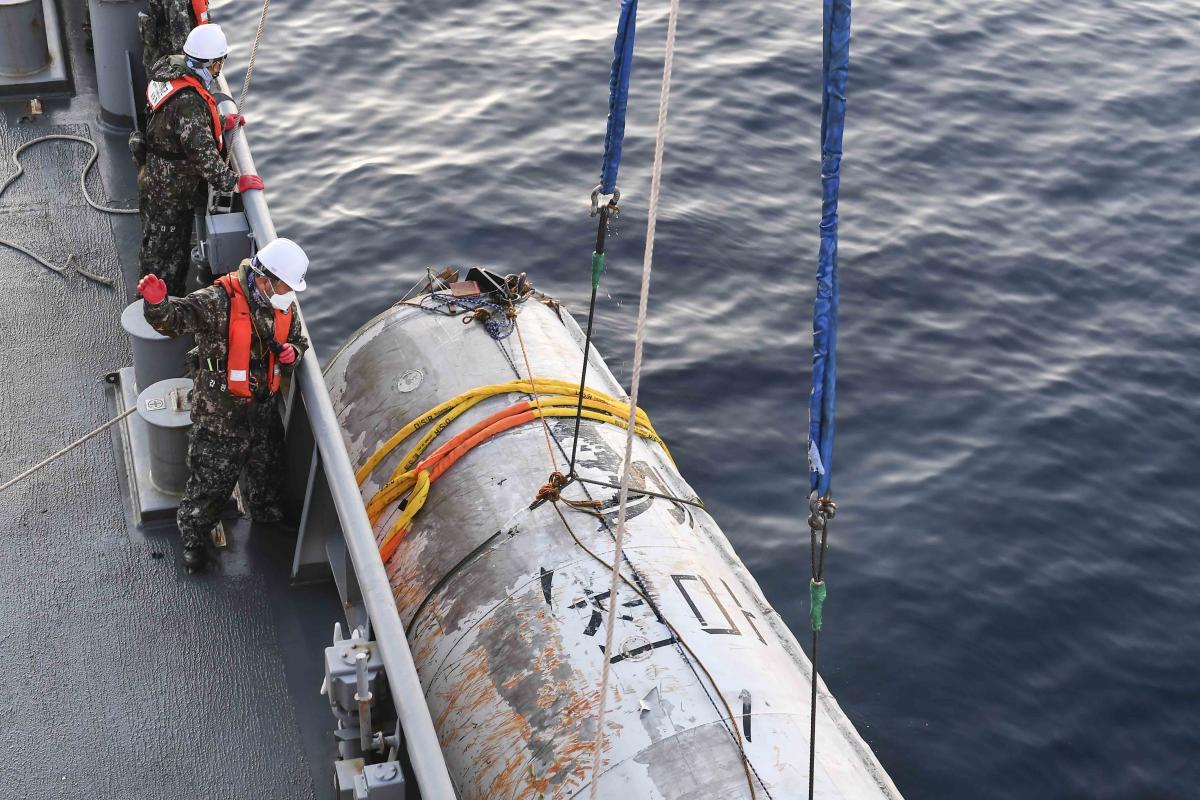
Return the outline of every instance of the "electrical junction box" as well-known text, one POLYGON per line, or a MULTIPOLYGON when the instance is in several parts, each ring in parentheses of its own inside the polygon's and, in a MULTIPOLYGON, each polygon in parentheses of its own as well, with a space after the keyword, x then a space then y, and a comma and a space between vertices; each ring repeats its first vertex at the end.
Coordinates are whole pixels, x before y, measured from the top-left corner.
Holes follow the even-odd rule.
POLYGON ((205 258, 213 275, 222 275, 236 270, 242 261, 252 256, 253 239, 245 213, 237 210, 225 213, 207 214, 205 221, 206 237, 203 248, 205 258))

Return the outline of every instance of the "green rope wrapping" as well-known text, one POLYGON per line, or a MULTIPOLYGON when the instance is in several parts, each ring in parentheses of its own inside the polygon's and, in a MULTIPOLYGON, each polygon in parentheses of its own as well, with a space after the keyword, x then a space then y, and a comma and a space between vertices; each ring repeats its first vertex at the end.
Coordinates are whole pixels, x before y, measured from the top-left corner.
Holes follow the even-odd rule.
POLYGON ((599 285, 601 276, 604 271, 605 265, 605 254, 601 252, 594 252, 592 258, 592 287, 594 291, 599 285))
POLYGON ((812 631, 820 631, 822 627, 822 616, 823 606, 827 593, 827 588, 824 581, 817 581, 814 579, 810 579, 810 600, 811 604, 810 615, 810 620, 812 631))

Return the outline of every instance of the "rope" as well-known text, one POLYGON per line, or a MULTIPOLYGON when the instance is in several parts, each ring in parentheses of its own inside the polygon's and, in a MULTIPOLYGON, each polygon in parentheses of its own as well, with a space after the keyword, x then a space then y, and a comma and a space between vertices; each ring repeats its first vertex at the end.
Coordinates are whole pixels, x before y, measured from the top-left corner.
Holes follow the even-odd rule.
POLYGON ((430 293, 421 297, 417 304, 405 301, 406 305, 416 305, 424 310, 430 311, 448 316, 457 316, 459 308, 471 309, 463 316, 463 323, 480 322, 491 337, 497 340, 504 339, 511 335, 515 328, 515 316, 509 316, 508 310, 504 305, 482 296, 476 297, 457 297, 447 294, 430 293))
POLYGON ((82 437, 19 475, 0 485, 0 492, 14 485, 60 457, 73 450, 95 436, 137 411, 136 405, 112 419, 82 437))
MULTIPOLYGON (((0 198, 10 186, 24 174, 24 169, 18 158, 20 153, 38 143, 53 140, 64 140, 80 142, 89 145, 92 149, 91 157, 80 174, 80 187, 82 195, 89 206, 104 213, 119 214, 138 214, 139 210, 104 206, 94 201, 88 192, 86 185, 86 177, 98 159, 98 146, 91 140, 81 136, 66 134, 51 134, 30 140, 19 147, 12 153, 11 159, 16 167, 16 171, 0 187, 0 198)), ((67 268, 71 266, 74 255, 70 254, 62 268, 53 264, 24 247, 6 239, 0 239, 0 245, 7 247, 22 253, 46 268, 60 275, 65 275, 67 268)), ((75 271, 85 278, 111 287, 115 284, 114 280, 96 274, 76 266, 75 271)))
MULTIPOLYGON (((630 409, 636 409, 639 394, 648 299, 661 179, 672 68, 679 0, 671 0, 660 94, 651 187, 648 209, 648 220, 634 349, 634 359, 630 397, 630 409)), ((633 441, 633 414, 631 410, 622 471, 619 508, 609 596, 610 608, 616 608, 619 585, 619 566, 624 537, 633 441)), ((597 773, 601 765, 610 665, 616 613, 609 613, 606 623, 606 639, 601 679, 596 741, 592 766, 591 800, 596 800, 598 789, 597 773)), ((751 782, 751 796, 754 797, 754 788, 751 782)))
MULTIPOLYGON (((264 0, 249 60, 240 91, 240 95, 236 105, 237 113, 242 113, 250 82, 254 68, 257 52, 264 33, 265 21, 268 12, 270 0, 264 0)), ((232 166, 233 152, 233 140, 241 126, 236 126, 230 135, 230 141, 226 149, 226 163, 232 166)))
POLYGON ((526 374, 531 382, 532 390, 531 395, 534 400, 544 433, 550 463, 553 471, 552 475, 561 475, 557 468, 557 462, 554 455, 549 428, 543 413, 540 397, 537 392, 537 387, 530 364, 514 308, 510 305, 509 311, 515 328, 526 369, 526 374))
POLYGON ((138 214, 139 210, 105 206, 101 205, 93 200, 87 190, 85 182, 87 175, 98 159, 98 146, 91 140, 81 136, 66 134, 51 134, 31 140, 23 144, 14 151, 11 158, 17 169, 16 173, 6 180, 0 187, 0 197, 25 171, 18 159, 19 154, 33 145, 50 140, 66 140, 79 142, 89 145, 92 149, 92 155, 80 175, 80 188, 84 198, 88 205, 97 210, 105 213, 120 214, 138 214))

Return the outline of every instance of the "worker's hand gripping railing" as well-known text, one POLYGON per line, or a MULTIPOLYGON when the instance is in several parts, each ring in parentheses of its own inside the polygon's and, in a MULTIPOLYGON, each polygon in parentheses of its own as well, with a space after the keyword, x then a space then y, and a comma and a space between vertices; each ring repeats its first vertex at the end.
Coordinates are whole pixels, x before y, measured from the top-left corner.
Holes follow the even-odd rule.
MULTIPOLYGON (((345 447, 323 376, 309 336, 310 348, 296 372, 296 382, 340 525, 356 579, 381 654, 417 784, 425 800, 451 800, 456 797, 390 587, 345 447)), ((277 237, 262 190, 252 190, 243 194, 243 207, 257 247, 262 247, 277 237)), ((235 166, 241 174, 257 174, 246 136, 230 137, 235 166)), ((219 103, 221 114, 238 111, 230 98, 219 103)), ((231 96, 224 76, 218 78, 218 87, 227 98, 231 96)))

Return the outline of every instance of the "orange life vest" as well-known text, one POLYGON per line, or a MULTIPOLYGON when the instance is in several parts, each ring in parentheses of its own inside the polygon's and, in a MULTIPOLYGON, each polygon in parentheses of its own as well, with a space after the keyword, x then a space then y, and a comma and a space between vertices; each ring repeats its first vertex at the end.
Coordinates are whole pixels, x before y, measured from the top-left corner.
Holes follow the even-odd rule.
POLYGON ((186 75, 168 82, 156 81, 150 82, 147 87, 147 101, 151 111, 156 111, 164 105, 166 101, 185 88, 194 88, 208 105, 211 117, 213 133, 218 150, 223 150, 222 122, 217 107, 217 102, 195 75, 186 75))
POLYGON ((209 14, 209 0, 191 0, 191 4, 195 26, 210 23, 209 14))
MULTIPOLYGON (((249 379, 251 344, 254 333, 254 324, 239 274, 234 272, 222 276, 216 280, 224 289, 230 300, 228 343, 226 358, 227 371, 226 380, 229 392, 234 396, 248 398, 253 397, 249 379)), ((274 311, 274 340, 281 345, 286 343, 291 327, 291 308, 286 312, 274 311)), ((271 394, 278 392, 281 373, 275 354, 268 347, 267 354, 268 387, 271 394)))

